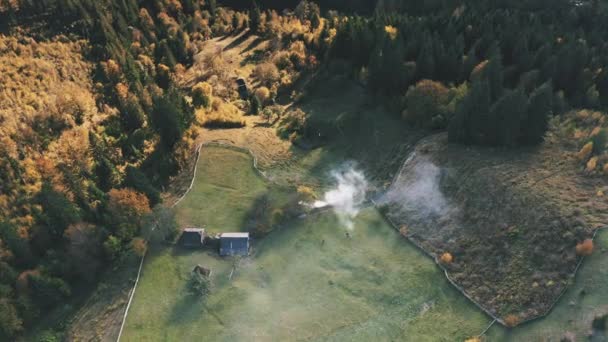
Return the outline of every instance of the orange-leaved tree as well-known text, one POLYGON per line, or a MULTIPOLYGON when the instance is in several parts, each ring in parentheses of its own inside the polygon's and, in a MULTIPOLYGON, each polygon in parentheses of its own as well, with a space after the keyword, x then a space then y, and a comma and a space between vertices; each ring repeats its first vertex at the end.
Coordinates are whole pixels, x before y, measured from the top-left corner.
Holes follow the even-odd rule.
POLYGON ((113 189, 108 193, 107 216, 106 221, 112 225, 112 229, 119 238, 126 241, 132 239, 137 233, 142 226, 144 217, 151 212, 148 198, 143 194, 128 188, 122 189, 113 189))

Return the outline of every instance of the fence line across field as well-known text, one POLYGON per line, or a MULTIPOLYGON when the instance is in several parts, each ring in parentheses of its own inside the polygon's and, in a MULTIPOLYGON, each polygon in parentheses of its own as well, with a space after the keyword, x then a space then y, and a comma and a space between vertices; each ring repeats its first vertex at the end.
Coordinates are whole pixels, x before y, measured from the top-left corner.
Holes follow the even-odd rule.
MULTIPOLYGON (((191 183, 182 196, 179 197, 169 208, 173 208, 179 204, 193 188, 195 181, 202 148, 205 147, 219 147, 228 148, 247 153, 253 158, 253 166, 257 173, 266 179, 269 179, 264 172, 259 169, 257 158, 250 149, 237 146, 228 142, 216 141, 210 141, 199 144, 196 150, 196 155, 191 183)), ((142 257, 139 266, 135 282, 129 294, 129 299, 126 306, 121 325, 116 341, 119 342, 121 338, 129 311, 140 278, 147 250, 142 257)), ((155 223, 151 230, 152 231, 156 229, 158 223, 155 223)))

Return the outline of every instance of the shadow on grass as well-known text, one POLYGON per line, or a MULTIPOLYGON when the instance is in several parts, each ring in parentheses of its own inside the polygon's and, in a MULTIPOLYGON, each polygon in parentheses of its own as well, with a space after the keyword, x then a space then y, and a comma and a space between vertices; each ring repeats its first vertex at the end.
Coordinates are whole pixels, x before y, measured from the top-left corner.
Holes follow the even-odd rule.
POLYGON ((264 39, 259 37, 253 41, 239 53, 241 54, 246 53, 252 50, 264 41, 264 39))
POLYGON ((201 315, 205 314, 206 309, 205 306, 205 298, 201 298, 188 293, 186 288, 184 288, 180 299, 174 306, 169 317, 168 322, 172 325, 180 325, 189 324, 198 321, 201 315))
MULTIPOLYGON (((223 51, 227 51, 232 49, 240 45, 248 39, 251 35, 252 34, 248 32, 241 35, 225 47, 224 47, 223 51)), ((224 39, 226 38, 222 38, 222 40, 224 39)), ((229 36, 224 36, 227 37, 229 36)))

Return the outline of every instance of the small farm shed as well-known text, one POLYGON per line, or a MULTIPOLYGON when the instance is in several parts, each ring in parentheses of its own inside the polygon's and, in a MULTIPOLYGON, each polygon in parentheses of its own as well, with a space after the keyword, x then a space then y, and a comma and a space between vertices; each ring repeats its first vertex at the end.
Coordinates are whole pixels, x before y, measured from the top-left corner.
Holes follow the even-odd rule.
POLYGON ((179 241, 180 245, 187 247, 201 247, 204 245, 205 235, 206 237, 205 229, 201 228, 185 228, 182 232, 179 241))
POLYGON ((249 96, 249 91, 246 82, 243 78, 238 78, 236 81, 238 89, 239 94, 242 100, 247 100, 249 96))
POLYGON ((248 255, 249 251, 249 241, 250 243, 249 233, 222 233, 220 236, 220 256, 228 256, 239 255, 244 256, 248 255))

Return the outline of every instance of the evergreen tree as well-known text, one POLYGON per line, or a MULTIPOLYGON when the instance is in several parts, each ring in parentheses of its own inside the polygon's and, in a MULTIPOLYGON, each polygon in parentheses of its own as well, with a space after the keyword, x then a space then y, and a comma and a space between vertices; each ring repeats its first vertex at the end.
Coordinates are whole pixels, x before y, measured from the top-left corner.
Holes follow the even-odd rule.
POLYGON ((139 192, 144 193, 149 200, 151 206, 158 204, 161 200, 159 191, 156 189, 145 174, 136 168, 132 166, 128 166, 126 170, 126 174, 124 184, 127 187, 133 188, 139 192))
POLYGON ((41 190, 37 197, 37 202, 41 205, 43 210, 38 220, 46 226, 54 237, 61 238, 65 229, 71 224, 78 222, 81 218, 79 210, 64 194, 54 190, 51 184, 45 182, 43 185, 41 190))
POLYGON ((523 144, 530 145, 537 144, 543 141, 544 136, 548 128, 548 123, 552 112, 553 104, 553 93, 551 85, 548 81, 535 90, 531 95, 528 101, 527 115, 522 125, 521 143, 523 144))
POLYGON ((488 138, 488 143, 492 145, 515 146, 519 143, 519 139, 521 131, 521 123, 526 113, 527 99, 522 89, 519 88, 512 91, 506 91, 504 95, 492 106, 491 113, 491 122, 492 126, 491 131, 487 133, 488 138))
POLYGON ((467 144, 478 143, 483 143, 487 138, 488 127, 490 124, 489 116, 490 106, 490 94, 488 80, 480 80, 473 83, 471 89, 465 98, 459 104, 454 117, 448 126, 448 135, 449 141, 467 144))
POLYGON ((250 28, 253 33, 257 33, 259 32, 262 18, 262 14, 260 9, 258 5, 255 0, 253 2, 253 8, 250 14, 250 28))
POLYGON ((113 164, 104 156, 100 156, 96 161, 94 169, 94 172, 97 179, 97 185, 102 191, 106 192, 116 185, 118 176, 118 172, 113 164))

